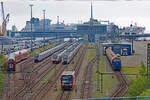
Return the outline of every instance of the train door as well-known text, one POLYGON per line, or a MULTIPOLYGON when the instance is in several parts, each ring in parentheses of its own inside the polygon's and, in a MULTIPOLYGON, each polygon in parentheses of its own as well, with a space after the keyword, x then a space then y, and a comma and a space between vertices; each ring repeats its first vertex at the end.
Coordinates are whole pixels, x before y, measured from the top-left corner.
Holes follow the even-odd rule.
POLYGON ((128 48, 122 48, 121 51, 121 55, 124 56, 128 56, 128 48))

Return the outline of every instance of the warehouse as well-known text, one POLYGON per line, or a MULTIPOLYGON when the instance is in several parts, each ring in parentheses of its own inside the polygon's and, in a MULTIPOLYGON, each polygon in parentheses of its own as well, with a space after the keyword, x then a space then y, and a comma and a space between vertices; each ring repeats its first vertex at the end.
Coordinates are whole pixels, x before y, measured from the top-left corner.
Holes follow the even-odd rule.
POLYGON ((132 53, 131 44, 127 43, 103 43, 103 54, 105 54, 105 52, 104 52, 106 47, 112 47, 110 48, 114 51, 113 52, 122 56, 130 56, 132 53))

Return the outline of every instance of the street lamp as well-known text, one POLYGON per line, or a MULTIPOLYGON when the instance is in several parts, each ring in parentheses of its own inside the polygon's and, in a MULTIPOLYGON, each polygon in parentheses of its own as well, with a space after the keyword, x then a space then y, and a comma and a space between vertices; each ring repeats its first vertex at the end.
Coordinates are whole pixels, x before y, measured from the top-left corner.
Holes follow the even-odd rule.
POLYGON ((31 26, 31 52, 32 50, 32 10, 33 4, 28 5, 31 7, 31 22, 30 20, 31 26))
POLYGON ((43 32, 44 38, 43 36, 44 40, 44 47, 45 45, 45 10, 43 10, 43 20, 44 18, 43 25, 43 32))

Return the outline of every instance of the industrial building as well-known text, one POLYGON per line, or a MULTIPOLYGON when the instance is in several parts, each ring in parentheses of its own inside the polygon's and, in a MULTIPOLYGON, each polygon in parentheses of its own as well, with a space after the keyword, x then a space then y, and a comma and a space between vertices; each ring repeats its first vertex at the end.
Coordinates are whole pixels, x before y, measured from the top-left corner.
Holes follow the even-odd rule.
MULTIPOLYGON (((41 19, 41 20, 38 18, 32 18, 30 21, 26 21, 26 25, 24 29, 23 30, 23 31, 30 32, 31 30, 31 20, 32 22, 32 31, 40 32, 44 30, 43 29, 44 19, 41 19)), ((49 19, 45 19, 45 31, 49 31, 50 30, 51 20, 49 19)))
POLYGON ((132 53, 131 44, 127 43, 103 43, 103 54, 105 54, 105 48, 110 47, 115 54, 118 54, 122 56, 130 56, 132 53))

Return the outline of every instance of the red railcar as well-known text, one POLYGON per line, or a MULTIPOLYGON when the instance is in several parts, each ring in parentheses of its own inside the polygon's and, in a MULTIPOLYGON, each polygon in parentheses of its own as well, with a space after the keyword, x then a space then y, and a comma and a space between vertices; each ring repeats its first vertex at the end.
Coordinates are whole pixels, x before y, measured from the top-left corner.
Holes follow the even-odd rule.
POLYGON ((22 49, 24 50, 20 50, 10 54, 8 58, 6 69, 8 71, 15 71, 16 69, 16 63, 17 63, 24 59, 28 57, 28 53, 29 49, 22 49))
POLYGON ((75 80, 75 71, 64 71, 61 76, 61 87, 64 91, 65 90, 73 89, 75 80))

